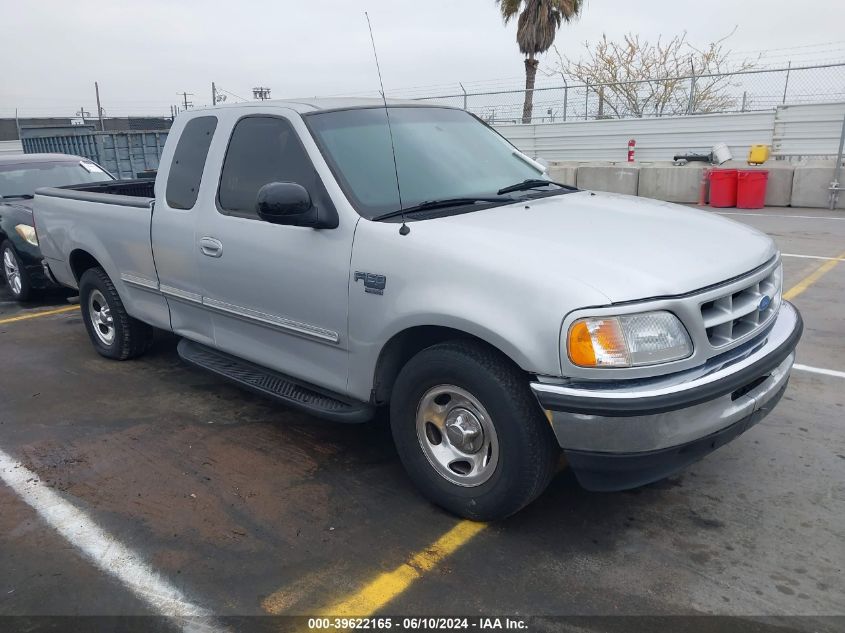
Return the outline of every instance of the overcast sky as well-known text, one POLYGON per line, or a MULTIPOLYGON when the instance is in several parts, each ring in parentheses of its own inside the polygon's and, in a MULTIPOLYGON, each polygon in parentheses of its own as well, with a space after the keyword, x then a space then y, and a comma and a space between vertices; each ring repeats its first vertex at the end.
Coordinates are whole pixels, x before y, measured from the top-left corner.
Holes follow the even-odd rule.
MULTIPOLYGON (((388 94, 413 87, 436 86, 435 93, 456 88, 459 80, 471 85, 490 80, 517 87, 524 67, 514 40, 515 24, 504 28, 493 0, 315 0, 309 1, 211 0, 45 0, 25 1, 0 0, 0 116, 13 116, 17 106, 23 116, 70 116, 81 107, 94 113, 94 80, 98 80, 106 115, 169 114, 169 104, 179 102, 178 92, 189 91, 196 106, 211 103, 211 81, 232 94, 251 99, 252 86, 270 86, 273 98, 361 93, 378 89, 364 10, 370 11, 388 94)), ((734 51, 768 50, 767 64, 845 60, 845 7, 842 0, 809 0, 798 4, 781 0, 709 0, 705 3, 680 0, 586 0, 581 19, 560 29, 556 43, 563 52, 577 56, 585 40, 595 41, 603 32, 615 39, 630 31, 649 38, 669 37, 687 30, 690 41, 703 45, 738 28, 730 43, 734 51)))

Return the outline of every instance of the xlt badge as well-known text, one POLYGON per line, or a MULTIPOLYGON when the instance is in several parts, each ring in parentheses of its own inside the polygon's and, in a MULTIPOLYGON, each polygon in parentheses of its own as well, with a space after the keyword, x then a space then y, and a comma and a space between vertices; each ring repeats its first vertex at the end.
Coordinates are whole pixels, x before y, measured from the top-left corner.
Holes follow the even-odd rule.
POLYGON ((354 276, 354 281, 363 280, 365 292, 373 294, 383 295, 386 285, 386 276, 378 274, 363 272, 359 271, 355 271, 354 276))

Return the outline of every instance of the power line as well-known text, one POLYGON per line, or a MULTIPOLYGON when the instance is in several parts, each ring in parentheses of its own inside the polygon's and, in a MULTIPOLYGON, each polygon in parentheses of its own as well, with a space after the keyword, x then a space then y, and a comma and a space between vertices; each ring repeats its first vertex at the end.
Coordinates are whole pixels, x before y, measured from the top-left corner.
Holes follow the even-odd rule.
POLYGON ((243 101, 248 101, 247 99, 240 96, 218 86, 216 88, 218 92, 223 92, 227 94, 235 97, 242 100, 243 101))
POLYGON ((801 45, 789 47, 781 47, 765 49, 753 49, 733 51, 737 53, 752 53, 763 52, 780 51, 801 49, 810 48, 815 48, 824 46, 845 44, 845 40, 840 40, 838 41, 834 41, 819 43, 801 45))

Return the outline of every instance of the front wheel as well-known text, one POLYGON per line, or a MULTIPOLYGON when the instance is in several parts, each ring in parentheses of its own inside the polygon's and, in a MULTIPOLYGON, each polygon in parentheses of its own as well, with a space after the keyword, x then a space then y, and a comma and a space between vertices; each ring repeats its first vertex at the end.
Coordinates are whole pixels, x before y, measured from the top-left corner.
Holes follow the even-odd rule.
POLYGON ((456 341, 436 345, 420 352, 405 365, 397 378, 391 399, 391 428, 400 458, 413 481, 431 501, 462 517, 478 520, 495 520, 514 514, 541 494, 553 476, 559 457, 559 449, 551 429, 529 389, 526 376, 499 353, 479 343, 456 341))
POLYGON ((81 309, 84 323, 92 343, 99 354, 110 359, 125 360, 139 356, 149 349, 153 341, 153 327, 129 316, 111 280, 102 268, 91 268, 82 275, 79 285, 81 309))
POLYGON ((8 240, 3 242, 0 248, 0 259, 2 259, 2 265, 7 287, 15 300, 20 302, 24 302, 31 298, 32 293, 32 289, 28 273, 22 263, 11 243, 8 240))

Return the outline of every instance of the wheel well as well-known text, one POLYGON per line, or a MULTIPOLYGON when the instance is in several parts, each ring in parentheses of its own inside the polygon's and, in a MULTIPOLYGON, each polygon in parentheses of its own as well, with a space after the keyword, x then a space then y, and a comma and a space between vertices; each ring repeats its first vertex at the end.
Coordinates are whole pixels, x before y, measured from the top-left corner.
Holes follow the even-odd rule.
POLYGON ((371 397, 373 404, 379 405, 386 404, 389 400, 396 379, 403 366, 415 355, 422 350, 442 342, 450 340, 473 340, 491 348, 512 362, 510 358, 499 349, 478 337, 457 329, 440 326, 416 326, 395 334, 383 347, 376 366, 371 397))
POLYGON ((83 250, 75 250, 70 254, 69 261, 70 267, 78 284, 82 275, 89 269, 102 266, 91 254, 83 250))

